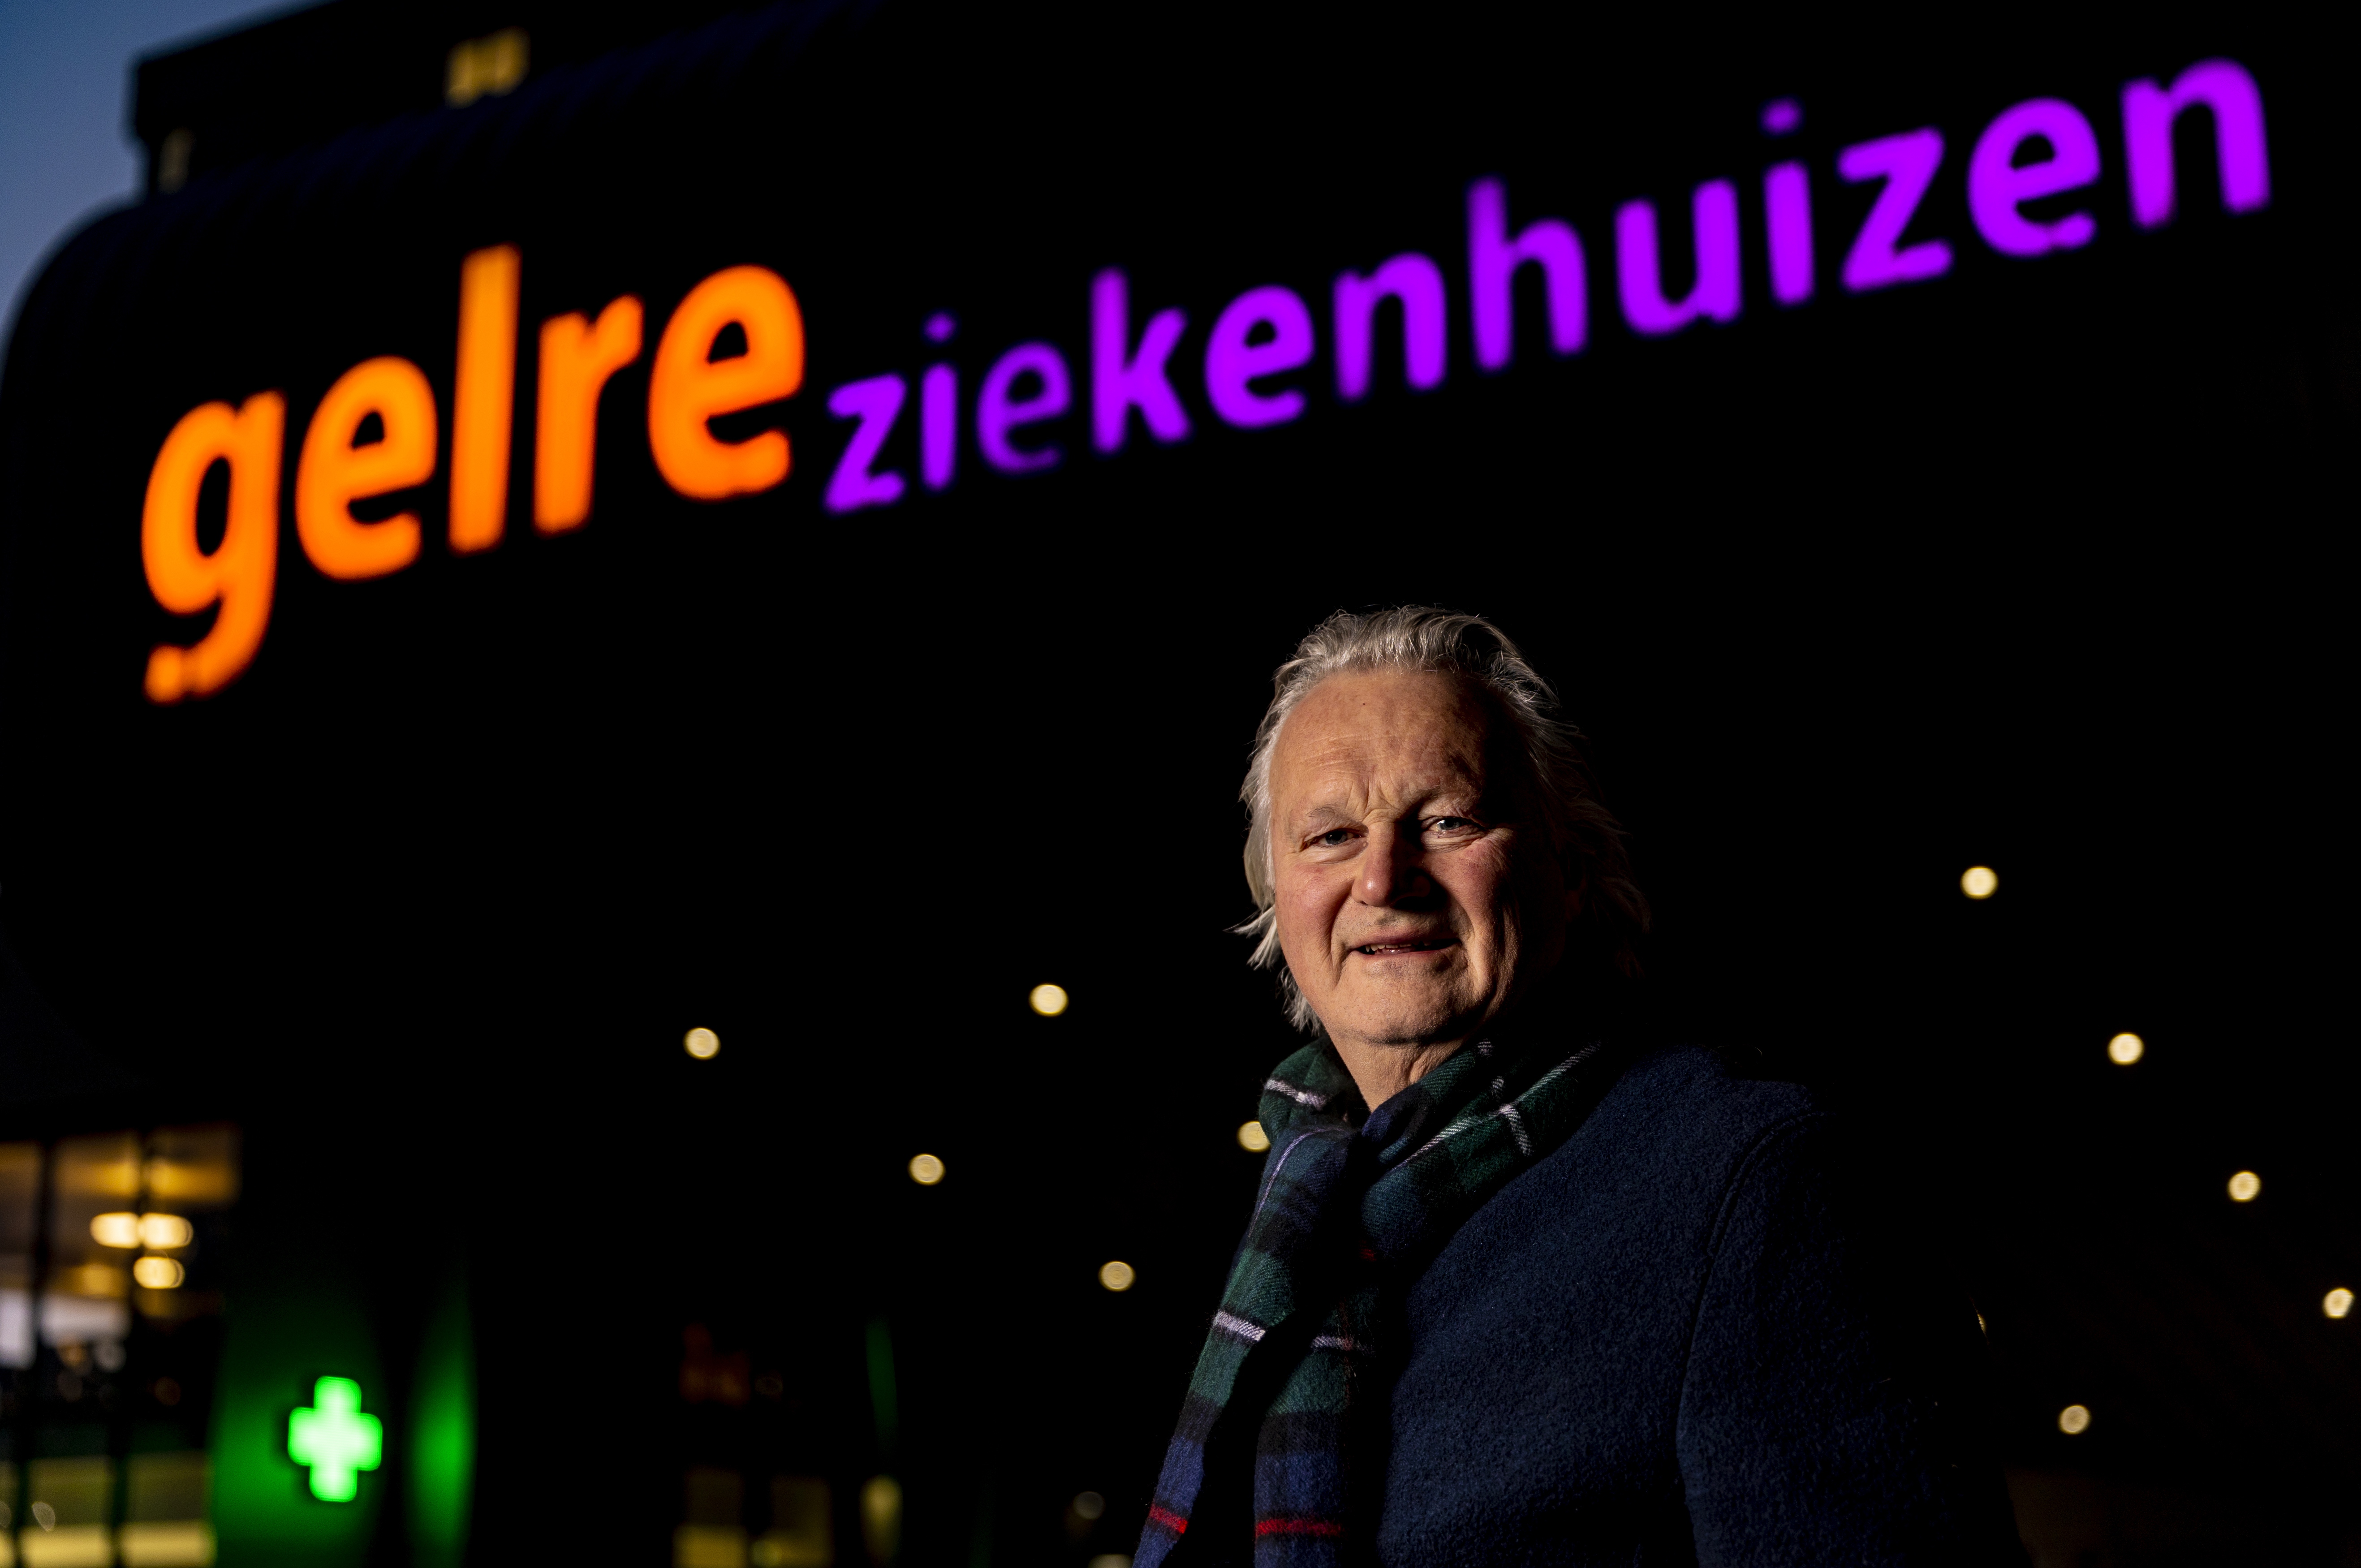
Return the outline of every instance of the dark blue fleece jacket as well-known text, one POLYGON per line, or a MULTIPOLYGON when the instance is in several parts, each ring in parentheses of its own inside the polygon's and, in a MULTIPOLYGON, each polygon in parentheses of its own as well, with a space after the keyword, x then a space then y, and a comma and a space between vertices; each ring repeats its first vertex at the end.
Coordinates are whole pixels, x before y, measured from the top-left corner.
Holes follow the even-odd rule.
POLYGON ((1880 1174, 1862 1161, 1807 1089, 1742 1076, 1707 1050, 1662 1049, 1637 1061, 1566 1142, 1494 1196, 1447 1243, 1407 1294, 1407 1349, 1392 1395, 1392 1440, 1378 1554, 1391 1568, 1522 1564, 1778 1565, 2024 1563, 1980 1403, 1984 1351, 1970 1300, 1897 1245, 1880 1174))

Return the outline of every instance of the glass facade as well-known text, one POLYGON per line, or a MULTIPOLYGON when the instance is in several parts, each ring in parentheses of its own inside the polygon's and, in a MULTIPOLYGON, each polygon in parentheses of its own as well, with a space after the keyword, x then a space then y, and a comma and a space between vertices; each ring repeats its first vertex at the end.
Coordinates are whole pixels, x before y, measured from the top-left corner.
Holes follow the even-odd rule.
POLYGON ((62 1568, 207 1568, 217 1555, 211 1480, 224 1331, 224 1296, 240 1178, 238 1132, 214 1124, 0 1145, 0 1399, 5 1401, 7 1470, 0 1484, 14 1562, 62 1568))

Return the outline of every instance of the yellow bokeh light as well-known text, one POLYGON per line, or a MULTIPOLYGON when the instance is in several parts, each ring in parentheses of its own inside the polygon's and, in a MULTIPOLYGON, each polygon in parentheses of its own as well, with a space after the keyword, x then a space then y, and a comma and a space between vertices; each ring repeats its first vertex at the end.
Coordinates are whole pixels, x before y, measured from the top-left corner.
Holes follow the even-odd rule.
POLYGON ((193 1225, 186 1218, 168 1213, 152 1212, 140 1217, 138 1223, 138 1239, 145 1246, 156 1250, 170 1250, 188 1246, 193 1239, 193 1225))
POLYGON ((2128 1066, 2139 1061, 2144 1055, 2145 1046, 2141 1036, 2126 1032, 2117 1034, 2109 1042, 2107 1049, 2110 1059, 2119 1065, 2128 1066))
POLYGON ((91 1219, 90 1229, 93 1239, 104 1246, 131 1248, 140 1245, 141 1216, 129 1212, 103 1212, 91 1219))
POLYGON ((85 1298, 120 1299, 126 1296, 128 1290, 124 1271, 115 1263, 94 1262, 58 1270, 54 1277, 61 1293, 85 1298))
POLYGON ((1235 1135, 1238 1145, 1246 1151, 1258 1153, 1266 1151, 1269 1148, 1269 1140, 1258 1120, 1251 1120, 1243 1124, 1237 1128, 1235 1135))
POLYGON ((2262 1185, 2258 1175, 2250 1170, 2241 1170, 2229 1179, 2226 1189, 2233 1201, 2243 1203, 2250 1201, 2258 1195, 2262 1185))
POLYGON ((911 1179, 919 1185, 930 1186, 939 1183, 946 1174, 946 1166, 940 1158, 929 1153, 920 1153, 912 1157, 907 1168, 911 1179))
POLYGON ((690 1029, 684 1037, 684 1047, 689 1055, 697 1059, 710 1059, 718 1055, 719 1045, 718 1035, 712 1029, 701 1026, 690 1029))
POLYGON ((1960 885, 1963 892, 1970 899, 1980 900, 1989 898, 1996 890, 1998 883, 1997 873, 1988 867, 1975 866, 1968 869, 1960 877, 1960 885))
POLYGON ((2323 1310, 2328 1318, 2340 1320, 2345 1318, 2349 1314, 2356 1299, 2354 1291, 2340 1286, 2328 1291, 2323 1300, 2323 1310))
POLYGON ((860 1493, 862 1534, 873 1563, 892 1563, 898 1553, 904 1510, 904 1493, 897 1480, 890 1475, 880 1475, 864 1483, 860 1493))
POLYGON ((1123 1292, 1131 1288, 1136 1281, 1137 1274, 1131 1266, 1120 1259, 1104 1263, 1098 1271, 1098 1278, 1104 1288, 1113 1292, 1123 1292))
POLYGON ((2081 1434, 2090 1427, 2092 1420, 2092 1413, 2087 1407, 2080 1404, 2071 1404, 2062 1409, 2057 1419, 2059 1431, 2070 1435, 2081 1434))
POLYGON ((1069 992, 1060 986, 1049 982, 1035 986, 1029 993, 1029 1003, 1036 1013, 1044 1016, 1056 1016, 1067 1010, 1070 1003, 1069 992))
POLYGON ((137 1284, 149 1289, 171 1289, 179 1287, 185 1279, 185 1269, 178 1260, 168 1257, 151 1255, 138 1258, 133 1266, 133 1276, 137 1284))

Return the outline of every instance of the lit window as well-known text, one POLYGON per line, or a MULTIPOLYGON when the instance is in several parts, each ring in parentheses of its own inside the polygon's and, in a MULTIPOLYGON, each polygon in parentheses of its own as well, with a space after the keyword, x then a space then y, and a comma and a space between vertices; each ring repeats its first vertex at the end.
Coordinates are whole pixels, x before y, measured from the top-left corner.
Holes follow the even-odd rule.
POLYGON ((522 29, 510 27, 483 38, 465 41, 453 47, 446 59, 445 102, 455 107, 464 106, 480 97, 502 94, 514 88, 525 77, 529 58, 529 39, 522 29))
POLYGON ((939 1183, 947 1173, 945 1164, 939 1157, 928 1153, 920 1153, 910 1159, 907 1169, 911 1178, 918 1185, 930 1186, 939 1183))
POLYGON ((1044 1016, 1055 1016, 1063 1013, 1069 1005, 1070 998, 1065 989, 1056 984, 1046 983, 1036 986, 1029 994, 1029 1003, 1034 1012, 1044 1016))
POLYGON ((889 1563, 897 1556, 903 1513, 903 1492, 897 1481, 890 1475, 877 1475, 864 1483, 860 1496, 862 1533, 873 1563, 889 1563))
POLYGON ((709 1059, 718 1055, 719 1045, 718 1036, 711 1028, 697 1027, 688 1031, 684 1039, 685 1048, 690 1056, 698 1059, 709 1059))
POLYGON ((193 134, 188 127, 177 127, 166 136, 158 148, 155 179, 156 187, 164 193, 172 193, 182 188, 189 176, 193 146, 193 134))
POLYGON ((2262 1185, 2258 1175, 2250 1170, 2241 1170, 2229 1179, 2226 1189, 2233 1201, 2243 1203, 2250 1201, 2257 1196, 2262 1185))
POLYGON ((1269 1148, 1269 1140, 1258 1120, 1251 1120, 1242 1124, 1237 1129, 1235 1135, 1238 1145, 1246 1151, 1258 1153, 1266 1151, 1269 1148))
POLYGON ((132 1248, 140 1245, 141 1218, 137 1214, 126 1212, 99 1213, 91 1220, 90 1228, 93 1238, 102 1245, 122 1248, 132 1248))
POLYGON ((124 1519, 117 1536, 118 1560, 129 1568, 175 1568, 214 1563, 218 1554, 213 1529, 205 1519, 210 1465, 203 1451, 137 1453, 128 1457, 124 1519))
POLYGON ((110 1262, 91 1262, 73 1266, 58 1268, 54 1277, 60 1289, 67 1295, 95 1299, 123 1299, 128 1293, 120 1266, 110 1262))
POLYGON ((169 1213, 152 1212, 140 1217, 137 1223, 137 1237, 139 1242, 149 1249, 162 1251, 186 1247, 193 1240, 193 1225, 185 1218, 169 1213))
POLYGON ((2355 1293, 2350 1289, 2341 1287, 2332 1289, 2323 1297, 2323 1309, 2325 1315, 2332 1319, 2342 1320, 2349 1314, 2355 1300, 2355 1293))
POLYGON ((1973 900, 1988 899, 1996 891, 1998 880, 1995 872, 1990 867, 1975 866, 1967 870, 1960 878, 1960 886, 1965 895, 1973 900))
POLYGON ((1098 1272, 1099 1280, 1104 1288, 1117 1293, 1128 1290, 1136 1281, 1136 1272, 1130 1265, 1118 1259, 1104 1264, 1098 1272))
POLYGON ((2092 1413, 2088 1408, 2081 1404, 2071 1404, 2061 1410, 2058 1418, 2059 1430, 2067 1434, 2074 1436, 2084 1431, 2091 1426, 2092 1413))
POLYGON ((132 1271, 135 1280, 144 1288, 160 1290, 177 1288, 185 1279, 185 1270, 179 1261, 169 1257, 151 1255, 141 1257, 134 1263, 132 1271))
POLYGON ((2136 1034, 2125 1032, 2114 1036, 2110 1041, 2107 1047, 2110 1059, 2119 1065, 2129 1066, 2140 1060, 2145 1051, 2144 1040, 2136 1034))

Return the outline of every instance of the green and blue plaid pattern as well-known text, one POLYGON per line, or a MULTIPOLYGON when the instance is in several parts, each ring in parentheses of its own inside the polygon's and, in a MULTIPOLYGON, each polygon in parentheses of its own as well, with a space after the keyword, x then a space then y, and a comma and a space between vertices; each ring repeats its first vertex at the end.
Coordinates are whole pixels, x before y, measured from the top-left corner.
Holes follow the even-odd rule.
POLYGON ((1507 1050, 1486 1039, 1462 1050, 1370 1115, 1345 1067, 1323 1040, 1288 1058, 1265 1086, 1260 1120, 1271 1139, 1258 1199, 1183 1404, 1135 1562, 1137 1568, 1161 1568, 1177 1549, 1191 1565, 1252 1562, 1256 1568, 1319 1568, 1369 1560, 1385 1453, 1386 1356, 1396 1351, 1388 1309, 1444 1240, 1493 1193, 1565 1138, 1606 1086, 1601 1047, 1507 1050))

